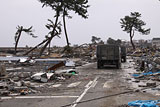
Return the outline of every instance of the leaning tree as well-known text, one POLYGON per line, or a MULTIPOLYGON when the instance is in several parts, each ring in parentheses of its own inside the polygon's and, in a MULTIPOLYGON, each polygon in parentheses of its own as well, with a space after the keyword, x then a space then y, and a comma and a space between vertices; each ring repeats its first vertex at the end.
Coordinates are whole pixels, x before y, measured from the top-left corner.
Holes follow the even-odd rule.
POLYGON ((125 16, 125 17, 120 19, 121 28, 124 29, 122 30, 128 33, 129 33, 130 39, 130 41, 132 45, 133 49, 135 49, 135 46, 133 42, 133 39, 135 31, 136 31, 144 35, 148 35, 150 32, 150 28, 148 29, 143 28, 144 25, 145 27, 146 23, 144 21, 140 20, 141 14, 138 12, 133 12, 135 13, 131 12, 130 16, 125 16))
POLYGON ((33 32, 32 27, 32 26, 28 28, 24 28, 23 26, 19 26, 15 28, 17 28, 17 30, 15 34, 15 38, 14 36, 15 40, 15 55, 17 51, 17 47, 21 36, 22 32, 24 32, 30 35, 34 38, 38 37, 36 36, 32 33, 33 32))
MULTIPOLYGON (((47 39, 49 39, 50 35, 51 36, 53 28, 54 30, 54 26, 55 26, 53 21, 49 19, 48 20, 50 23, 47 24, 46 27, 49 31, 50 29, 50 32, 44 37, 47 39)), ((56 32, 55 35, 56 36, 60 38, 60 36, 59 36, 61 33, 61 23, 58 23, 56 28, 55 31, 56 32)), ((51 42, 50 41, 48 51, 49 53, 47 54, 50 54, 50 46, 51 42)))
POLYGON ((44 45, 41 50, 40 55, 41 56, 44 51, 51 41, 55 35, 56 31, 55 33, 55 29, 56 29, 59 17, 59 16, 63 15, 68 16, 68 11, 73 11, 84 18, 87 18, 87 9, 89 6, 88 4, 87 6, 88 0, 38 0, 43 4, 43 8, 44 6, 48 6, 50 7, 55 11, 55 15, 54 17, 56 18, 54 23, 54 27, 52 31, 51 35, 47 41, 44 45))
MULTIPOLYGON (((54 22, 52 20, 48 19, 49 23, 45 25, 48 30, 49 30, 49 33, 45 36, 45 40, 44 40, 40 43, 29 50, 25 53, 22 55, 27 55, 34 50, 47 42, 49 38, 50 38, 55 25, 54 26, 54 22)), ((54 36, 53 34, 54 38, 56 36, 60 38, 60 36, 59 36, 61 33, 61 23, 58 23, 56 28, 55 31, 54 36)), ((50 42, 49 44, 49 54, 50 52, 50 42)))

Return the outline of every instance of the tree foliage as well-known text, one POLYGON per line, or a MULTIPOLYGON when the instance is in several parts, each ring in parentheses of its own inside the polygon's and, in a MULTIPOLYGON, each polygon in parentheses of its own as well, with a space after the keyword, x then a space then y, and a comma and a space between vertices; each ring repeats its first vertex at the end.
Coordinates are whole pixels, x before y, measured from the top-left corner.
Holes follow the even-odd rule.
POLYGON ((120 19, 121 28, 124 29, 122 30, 128 33, 129 33, 130 37, 130 40, 134 50, 135 48, 133 41, 134 33, 136 31, 144 35, 148 35, 150 32, 150 28, 148 29, 142 28, 147 24, 145 22, 140 19, 141 18, 141 14, 138 12, 133 12, 135 13, 131 12, 130 16, 125 16, 125 17, 120 19))
MULTIPOLYGON (((48 34, 48 35, 45 36, 47 40, 48 39, 52 36, 53 30, 55 25, 53 21, 49 19, 48 20, 50 23, 47 24, 46 27, 49 31, 50 30, 48 34)), ((60 22, 56 24, 58 25, 57 26, 55 30, 54 31, 55 31, 54 35, 60 38, 59 34, 60 36, 62 29, 61 31, 61 26, 62 26, 60 22)), ((50 40, 48 51, 49 51, 48 54, 50 54, 50 48, 51 42, 50 40)))
POLYGON ((48 6, 52 8, 54 10, 60 14, 57 14, 54 16, 59 15, 64 13, 66 16, 69 16, 68 11, 73 11, 84 18, 87 18, 88 14, 87 16, 87 9, 89 6, 88 4, 87 6, 88 0, 39 0, 42 4, 43 2, 43 6, 48 6))
POLYGON ((19 26, 19 24, 16 28, 17 30, 15 34, 15 43, 17 41, 18 35, 22 32, 28 33, 27 34, 32 36, 34 38, 38 37, 33 34, 32 26, 26 29, 27 28, 23 28, 23 26, 19 26))
MULTIPOLYGON (((45 25, 48 30, 50 30, 47 36, 45 37, 48 38, 49 38, 49 35, 51 35, 55 25, 53 21, 49 19, 48 18, 49 23, 45 25)), ((62 32, 61 27, 62 26, 60 22, 57 24, 57 26, 55 30, 55 35, 59 37, 60 39, 60 36, 59 36, 61 33, 62 32)))
POLYGON ((101 38, 94 36, 92 36, 91 42, 94 44, 96 44, 100 42, 101 38))
POLYGON ((45 44, 42 49, 40 53, 41 56, 43 52, 48 45, 51 41, 55 35, 55 33, 54 35, 57 25, 59 16, 63 14, 64 15, 69 17, 69 13, 67 12, 72 11, 76 13, 84 18, 87 18, 88 17, 87 13, 87 9, 89 6, 88 4, 87 6, 88 0, 37 0, 39 1, 43 4, 43 8, 44 6, 48 6, 52 8, 56 13, 54 16, 56 17, 55 23, 53 24, 55 24, 51 34, 51 36, 45 44))
POLYGON ((18 30, 16 31, 15 35, 14 39, 15 37, 15 55, 16 53, 18 44, 21 36, 22 32, 24 32, 33 37, 33 38, 37 38, 38 37, 33 34, 32 26, 28 28, 24 28, 23 26, 19 26, 15 28, 18 30))
POLYGON ((122 42, 120 39, 115 40, 111 38, 108 38, 107 43, 110 44, 121 45, 121 41, 122 42))
POLYGON ((94 45, 99 44, 104 44, 104 42, 105 41, 101 40, 101 38, 94 36, 92 36, 91 40, 92 44, 96 44, 94 45))

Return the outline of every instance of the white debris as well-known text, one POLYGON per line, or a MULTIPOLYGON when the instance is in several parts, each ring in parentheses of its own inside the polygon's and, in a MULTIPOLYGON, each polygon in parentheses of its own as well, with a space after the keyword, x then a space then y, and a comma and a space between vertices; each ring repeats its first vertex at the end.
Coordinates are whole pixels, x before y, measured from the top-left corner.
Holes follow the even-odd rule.
POLYGON ((43 82, 47 82, 48 81, 46 73, 37 73, 33 75, 30 77, 34 80, 43 82))
POLYGON ((75 67, 75 62, 74 62, 71 60, 67 59, 66 62, 65 66, 68 67, 75 67))
POLYGON ((30 77, 34 80, 44 82, 48 82, 48 80, 55 74, 53 73, 37 73, 33 75, 30 77))
POLYGON ((21 58, 20 57, 19 62, 23 63, 27 61, 27 58, 21 58))

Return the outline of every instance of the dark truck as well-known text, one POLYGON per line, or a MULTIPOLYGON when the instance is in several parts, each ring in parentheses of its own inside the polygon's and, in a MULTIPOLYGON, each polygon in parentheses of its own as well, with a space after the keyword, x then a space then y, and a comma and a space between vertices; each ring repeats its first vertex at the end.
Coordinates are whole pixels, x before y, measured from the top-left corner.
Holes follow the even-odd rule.
POLYGON ((122 62, 126 62, 126 47, 125 46, 121 46, 121 56, 122 62))
POLYGON ((113 65, 117 68, 119 69, 121 65, 121 50, 120 46, 116 45, 97 45, 97 53, 96 51, 97 57, 97 67, 98 69, 103 67, 106 66, 113 66, 113 65))

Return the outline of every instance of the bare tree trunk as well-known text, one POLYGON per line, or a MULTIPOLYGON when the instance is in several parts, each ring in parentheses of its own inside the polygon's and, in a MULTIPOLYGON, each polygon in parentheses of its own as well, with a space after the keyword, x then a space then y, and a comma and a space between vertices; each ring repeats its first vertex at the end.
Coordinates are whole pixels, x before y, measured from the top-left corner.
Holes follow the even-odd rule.
MULTIPOLYGON (((43 44, 48 41, 49 38, 47 38, 47 39, 43 41, 28 51, 24 54, 22 55, 27 55, 34 50, 43 44)), ((56 34, 53 35, 58 36, 56 34)))
POLYGON ((53 38, 53 37, 57 36, 55 35, 55 31, 57 26, 59 16, 59 12, 57 12, 56 20, 55 21, 55 25, 52 32, 51 36, 46 43, 42 48, 39 55, 41 56, 44 51, 49 44, 53 38))
POLYGON ((134 30, 132 35, 132 29, 130 32, 130 41, 133 48, 135 51, 135 46, 133 42, 134 30))
POLYGON ((23 28, 23 26, 21 26, 20 29, 18 36, 16 40, 15 47, 15 56, 17 52, 17 47, 19 42, 19 38, 20 39, 23 28))
POLYGON ((31 52, 37 48, 41 45, 48 41, 48 39, 47 39, 43 41, 37 45, 33 48, 26 52, 24 55, 27 55, 31 52))
POLYGON ((131 43, 134 50, 135 50, 135 46, 133 42, 132 38, 130 38, 131 43))
POLYGON ((50 41, 48 51, 48 55, 50 55, 50 47, 51 43, 50 41))
MULTIPOLYGON (((69 41, 67 33, 66 24, 65 18, 65 14, 64 12, 63 14, 63 18, 64 30, 66 39, 67 45, 68 48, 70 44, 69 41)), ((64 7, 64 11, 65 13, 65 8, 64 7)))

